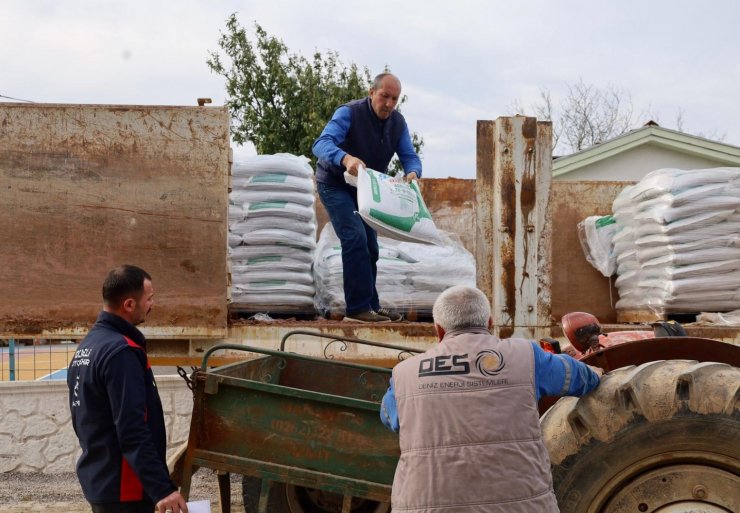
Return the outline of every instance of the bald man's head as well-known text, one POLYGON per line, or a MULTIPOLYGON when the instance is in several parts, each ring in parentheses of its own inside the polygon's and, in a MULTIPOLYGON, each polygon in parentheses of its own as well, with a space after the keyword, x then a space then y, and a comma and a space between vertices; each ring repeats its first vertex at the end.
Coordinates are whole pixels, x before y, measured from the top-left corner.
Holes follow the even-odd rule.
POLYGON ((382 73, 375 77, 373 85, 370 89, 369 94, 373 110, 379 119, 384 120, 389 118, 396 107, 401 95, 401 84, 398 78, 389 73, 382 73))

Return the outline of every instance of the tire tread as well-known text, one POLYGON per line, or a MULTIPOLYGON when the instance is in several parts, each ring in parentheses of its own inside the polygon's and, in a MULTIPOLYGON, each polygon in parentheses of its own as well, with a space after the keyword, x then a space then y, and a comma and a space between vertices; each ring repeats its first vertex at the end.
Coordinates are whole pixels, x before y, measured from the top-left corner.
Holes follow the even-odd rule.
POLYGON ((562 511, 582 513, 589 501, 580 496, 586 492, 585 481, 606 479, 619 469, 605 464, 606 459, 616 462, 638 456, 631 454, 638 447, 646 454, 667 449, 661 445, 661 434, 673 432, 673 447, 695 445, 710 454, 715 448, 701 439, 711 426, 726 443, 717 447, 719 451, 738 452, 725 444, 740 438, 740 369, 726 364, 680 360, 665 360, 612 371, 603 377, 599 387, 585 397, 561 399, 542 416, 541 423, 545 444, 550 454, 555 491, 562 511), (675 434, 679 425, 694 433, 691 439, 675 434))

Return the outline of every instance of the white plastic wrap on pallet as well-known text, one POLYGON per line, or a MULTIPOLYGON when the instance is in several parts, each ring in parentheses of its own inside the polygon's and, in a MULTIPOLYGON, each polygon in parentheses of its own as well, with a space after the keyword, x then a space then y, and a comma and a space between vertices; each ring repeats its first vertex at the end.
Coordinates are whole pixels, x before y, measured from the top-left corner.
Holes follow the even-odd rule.
POLYGON ((613 239, 617 265, 619 297, 616 309, 634 309, 649 308, 660 313, 689 313, 734 310, 740 308, 740 168, 720 168, 691 170, 665 169, 656 170, 632 187, 625 188, 615 201, 613 207, 618 230, 613 239))
MULTIPOLYGON (((376 285, 382 306, 403 312, 413 311, 426 315, 430 314, 435 300, 442 291, 454 285, 464 285, 475 286, 475 258, 451 235, 440 231, 440 236, 446 245, 441 246, 399 241, 379 236, 380 255, 376 285)), ((325 226, 320 235, 314 265, 314 275, 316 287, 315 306, 320 313, 343 314, 345 309, 341 245, 330 223, 325 226)))

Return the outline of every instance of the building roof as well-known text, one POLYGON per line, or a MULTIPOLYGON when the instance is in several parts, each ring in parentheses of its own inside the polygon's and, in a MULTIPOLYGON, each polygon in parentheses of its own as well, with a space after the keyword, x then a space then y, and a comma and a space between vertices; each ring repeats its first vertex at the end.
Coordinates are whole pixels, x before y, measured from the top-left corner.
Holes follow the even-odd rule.
POLYGON ((553 176, 557 177, 616 155, 642 145, 654 145, 695 156, 717 161, 718 165, 740 166, 740 147, 710 140, 700 137, 661 127, 653 122, 648 122, 645 126, 584 150, 553 160, 553 176))

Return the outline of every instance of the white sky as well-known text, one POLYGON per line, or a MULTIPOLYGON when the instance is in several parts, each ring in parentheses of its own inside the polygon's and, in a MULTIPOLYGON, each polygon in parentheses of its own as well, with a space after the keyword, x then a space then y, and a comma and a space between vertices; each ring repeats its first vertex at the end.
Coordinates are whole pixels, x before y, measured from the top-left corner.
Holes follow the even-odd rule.
MULTIPOLYGON (((290 51, 309 56, 315 51, 336 50, 345 64, 353 62, 378 74, 386 64, 399 77, 409 98, 403 110, 411 129, 425 138, 422 161, 426 177, 475 177, 475 121, 509 114, 514 99, 527 106, 537 98, 540 87, 549 88, 557 100, 579 78, 598 87, 614 86, 630 91, 635 112, 649 112, 635 121, 635 129, 650 117, 673 129, 680 108, 685 131, 723 139, 726 143, 740 146, 740 2, 733 0, 694 1, 682 0, 561 1, 471 0, 282 1, 156 0, 1 0, 0 5, 0 95, 40 102, 193 105, 197 97, 212 97, 215 105, 225 102, 224 82, 206 66, 209 51, 218 50, 218 37, 232 11, 246 27, 257 21, 268 33, 284 40, 290 51)), ((250 150, 235 148, 237 158, 250 150)))

